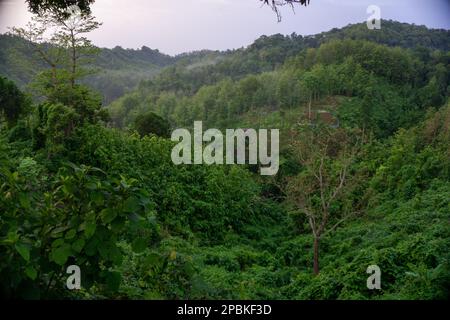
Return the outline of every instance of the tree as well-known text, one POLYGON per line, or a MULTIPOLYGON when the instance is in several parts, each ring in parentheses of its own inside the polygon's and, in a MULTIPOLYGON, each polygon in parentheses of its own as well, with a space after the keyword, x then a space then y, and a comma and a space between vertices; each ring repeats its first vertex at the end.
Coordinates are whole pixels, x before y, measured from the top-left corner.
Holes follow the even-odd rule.
POLYGON ((90 5, 96 0, 25 0, 28 4, 29 10, 33 13, 37 14, 41 13, 45 11, 55 11, 55 10, 59 11, 64 10, 74 5, 78 6, 84 13, 90 13, 90 5))
POLYGON ((16 124, 18 119, 19 119, 20 115, 24 113, 30 104, 27 98, 19 89, 13 82, 3 77, 0 77, 0 115, 3 115, 10 129, 16 124))
POLYGON ((76 5, 64 10, 57 9, 44 11, 33 16, 26 28, 12 28, 12 32, 16 35, 26 39, 37 55, 48 67, 38 75, 32 85, 39 95, 43 96, 51 104, 61 104, 74 109, 79 116, 79 123, 87 122, 94 123, 100 119, 105 120, 105 115, 101 109, 101 97, 87 87, 77 81, 91 72, 83 67, 98 50, 87 38, 82 35, 94 30, 101 25, 88 13, 81 11, 76 5))
MULTIPOLYGON (((90 61, 85 59, 90 57, 98 51, 87 38, 82 35, 97 29, 102 24, 96 21, 94 17, 87 13, 83 13, 78 7, 74 6, 63 11, 59 10, 47 11, 34 15, 25 28, 12 27, 12 33, 27 40, 29 44, 33 47, 34 51, 43 62, 48 65, 51 73, 43 72, 44 78, 49 77, 49 81, 44 81, 45 95, 51 90, 61 85, 68 84, 73 88, 76 84, 76 80, 89 73, 80 66, 90 61), (49 33, 51 33, 50 37, 45 36, 49 33)), ((40 81, 45 80, 41 77, 40 81)))
POLYGON ((140 115, 136 118, 135 123, 135 128, 141 136, 152 134, 163 137, 169 137, 170 133, 170 126, 167 120, 164 119, 156 114, 152 112, 148 112, 148 113, 140 115))
POLYGON ((306 216, 313 238, 313 271, 315 275, 319 274, 319 247, 321 238, 338 227, 343 222, 361 212, 362 203, 351 199, 350 195, 358 185, 357 179, 358 177, 351 167, 355 159, 360 143, 359 139, 353 137, 342 129, 335 129, 327 127, 308 127, 303 129, 293 143, 292 151, 294 156, 303 168, 300 173, 292 177, 287 178, 286 184, 281 187, 286 195, 288 203, 306 216))

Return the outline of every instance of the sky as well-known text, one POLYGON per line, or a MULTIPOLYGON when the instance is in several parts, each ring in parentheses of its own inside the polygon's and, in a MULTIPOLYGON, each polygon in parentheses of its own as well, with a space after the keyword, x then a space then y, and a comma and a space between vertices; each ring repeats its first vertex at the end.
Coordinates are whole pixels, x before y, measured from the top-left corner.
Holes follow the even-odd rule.
MULTIPOLYGON (((381 18, 424 25, 430 28, 439 28, 450 29, 450 0, 311 0, 309 7, 297 6, 294 13, 287 7, 282 8, 282 21, 278 23, 275 15, 269 7, 261 5, 259 0, 97 0, 91 7, 93 15, 104 24, 88 36, 96 46, 112 48, 119 45, 125 48, 138 48, 146 46, 171 55, 202 49, 222 50, 239 48, 247 46, 262 35, 297 33, 301 35, 309 35, 345 26, 350 23, 365 22, 369 16, 367 9, 369 5, 378 5, 381 10, 381 18)), ((0 33, 6 33, 8 27, 25 25, 31 16, 23 0, 0 0, 0 33)))

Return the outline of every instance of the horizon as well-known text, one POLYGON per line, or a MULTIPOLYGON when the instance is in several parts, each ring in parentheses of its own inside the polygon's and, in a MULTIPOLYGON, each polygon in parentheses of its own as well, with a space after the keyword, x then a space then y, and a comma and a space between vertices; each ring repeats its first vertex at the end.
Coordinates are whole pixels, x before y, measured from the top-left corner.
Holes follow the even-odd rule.
MULTIPOLYGON (((151 50, 157 50, 161 54, 166 55, 171 57, 175 57, 183 55, 193 54, 193 53, 206 51, 211 52, 215 52, 224 53, 228 51, 234 51, 248 48, 259 39, 263 37, 271 37, 276 35, 280 35, 280 33, 274 33, 272 34, 265 34, 261 35, 257 38, 251 42, 240 47, 235 48, 221 49, 216 49, 202 48, 194 50, 182 52, 174 54, 170 54, 162 51, 158 48, 154 47, 149 47, 148 45, 144 44, 140 46, 131 48, 132 47, 124 47, 120 45, 117 45, 109 47, 101 46, 97 46, 98 48, 111 50, 115 48, 121 48, 125 50, 133 50, 137 51, 142 50, 143 47, 147 47, 151 50)), ((338 29, 340 30, 351 26, 360 24, 364 24, 366 21, 351 23, 341 27, 334 27, 317 33, 311 34, 301 35, 302 37, 306 37, 315 36, 320 34, 329 32, 334 29, 338 29)), ((390 19, 389 20, 381 19, 382 23, 386 21, 391 22, 403 24, 407 24, 412 26, 421 27, 425 27, 429 30, 441 30, 450 31, 450 28, 431 28, 425 25, 420 25, 413 23, 398 21, 390 19)), ((293 34, 281 34, 282 36, 287 37, 293 34)), ((0 35, 8 35, 8 32, 2 32, 0 35)))
MULTIPOLYGON (((141 0, 126 3, 122 0, 115 0, 114 5, 108 0, 97 0, 92 6, 92 13, 103 25, 89 37, 97 47, 110 49, 119 46, 125 49, 139 49, 145 46, 171 56, 204 50, 217 51, 234 50, 247 47, 260 37, 281 34, 285 36, 295 33, 302 36, 315 35, 329 31, 334 28, 342 28, 352 24, 364 23, 369 16, 366 11, 368 5, 373 4, 380 6, 382 20, 392 20, 397 22, 425 26, 429 29, 439 29, 450 30, 450 3, 444 0, 434 0, 424 4, 418 0, 400 0, 393 3, 386 0, 348 0, 338 2, 334 0, 313 0, 308 7, 295 6, 295 14, 283 7, 282 14, 283 20, 279 23, 270 8, 262 7, 258 0, 189 0, 183 9, 179 10, 179 1, 157 3, 141 0), (125 7, 127 15, 123 14, 125 7), (232 18, 233 24, 229 24, 232 18)), ((24 25, 31 16, 23 0, 0 1, 0 33, 5 34, 8 27, 24 25)))

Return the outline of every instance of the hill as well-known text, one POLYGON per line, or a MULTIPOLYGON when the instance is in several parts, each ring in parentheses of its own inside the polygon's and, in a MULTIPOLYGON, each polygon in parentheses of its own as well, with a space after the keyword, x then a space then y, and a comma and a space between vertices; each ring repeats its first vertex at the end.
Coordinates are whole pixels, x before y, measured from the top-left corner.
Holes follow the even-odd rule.
MULTIPOLYGON (((357 93, 364 84, 358 84, 354 77, 361 71, 361 78, 357 81, 371 81, 379 84, 379 90, 399 92, 398 86, 404 86, 404 92, 396 103, 409 105, 408 115, 414 117, 414 106, 425 103, 437 106, 445 101, 448 77, 448 47, 450 32, 446 30, 429 30, 423 27, 383 20, 383 29, 368 31, 365 24, 350 25, 342 29, 336 29, 314 36, 304 37, 295 35, 287 36, 278 35, 261 37, 248 47, 223 53, 211 52, 198 55, 194 62, 189 54, 166 68, 151 80, 142 82, 137 89, 123 96, 109 106, 113 124, 119 127, 130 127, 137 115, 152 111, 168 119, 174 126, 191 124, 193 119, 202 120, 219 127, 235 124, 244 112, 265 110, 269 112, 297 108, 312 100, 334 95, 361 96, 362 92, 357 93), (435 96, 426 98, 420 95, 426 85, 435 87, 435 96)), ((395 111, 395 106, 390 107, 385 105, 381 110, 395 111)))
MULTIPOLYGON (((163 54, 156 50, 144 46, 137 50, 118 47, 111 49, 102 48, 98 57, 91 67, 98 72, 85 80, 88 84, 101 93, 105 104, 109 103, 135 88, 140 81, 152 79, 165 67, 170 66, 160 78, 161 86, 165 89, 181 89, 195 92, 202 85, 214 83, 225 77, 237 78, 252 73, 259 73, 272 70, 283 63, 288 58, 307 48, 316 48, 325 42, 335 39, 344 39, 365 40, 387 45, 408 48, 424 47, 430 50, 449 50, 448 40, 450 36, 450 30, 429 29, 424 26, 419 26, 392 21, 382 20, 382 30, 368 31, 365 23, 354 24, 340 29, 336 28, 316 35, 302 36, 295 34, 284 36, 280 34, 269 36, 262 36, 246 48, 221 52, 205 50, 180 54, 174 57, 163 54), (179 76, 187 88, 176 88, 179 76), (162 82, 163 77, 168 84, 162 82)), ((32 53, 29 46, 21 39, 5 35, 0 35, 0 74, 14 81, 22 87, 29 83, 40 68, 39 62, 32 59, 32 53)))
MULTIPOLYGON (((151 78, 155 75, 164 67, 173 63, 176 59, 144 46, 137 50, 118 47, 111 49, 101 48, 99 54, 90 66, 95 72, 94 74, 85 79, 85 83, 97 90, 102 94, 104 102, 107 103, 119 97, 136 86, 142 80, 151 78)), ((2 34, 0 38, 0 74, 16 82, 20 87, 24 87, 29 84, 36 74, 44 67, 39 59, 35 59, 32 47, 24 40, 13 36, 2 34)))

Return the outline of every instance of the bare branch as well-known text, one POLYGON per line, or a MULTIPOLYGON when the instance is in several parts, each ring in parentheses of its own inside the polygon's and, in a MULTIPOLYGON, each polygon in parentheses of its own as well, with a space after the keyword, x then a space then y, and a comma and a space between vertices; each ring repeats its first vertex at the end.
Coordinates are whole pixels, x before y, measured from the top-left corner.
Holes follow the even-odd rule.
POLYGON ((292 9, 295 14, 294 5, 295 4, 303 5, 305 6, 309 4, 310 0, 259 0, 262 1, 264 5, 266 5, 270 6, 275 13, 276 13, 278 22, 280 22, 282 18, 279 8, 279 7, 289 5, 292 9))

